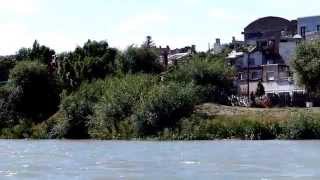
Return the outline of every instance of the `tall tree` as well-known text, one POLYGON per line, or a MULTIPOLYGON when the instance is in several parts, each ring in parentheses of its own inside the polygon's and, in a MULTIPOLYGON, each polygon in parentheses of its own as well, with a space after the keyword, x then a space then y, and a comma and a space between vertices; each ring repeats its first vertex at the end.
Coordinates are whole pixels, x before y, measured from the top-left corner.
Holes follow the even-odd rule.
POLYGON ((54 54, 55 56, 55 51, 46 46, 42 45, 41 46, 37 40, 35 40, 33 44, 32 48, 22 48, 18 51, 16 55, 16 59, 19 61, 26 60, 36 60, 40 62, 41 63, 48 65, 51 61, 53 57, 54 54))
POLYGON ((313 42, 308 42, 302 43, 297 47, 296 52, 296 56, 292 64, 298 76, 299 82, 305 86, 309 94, 310 93, 319 93, 320 91, 320 41, 311 41, 313 42))

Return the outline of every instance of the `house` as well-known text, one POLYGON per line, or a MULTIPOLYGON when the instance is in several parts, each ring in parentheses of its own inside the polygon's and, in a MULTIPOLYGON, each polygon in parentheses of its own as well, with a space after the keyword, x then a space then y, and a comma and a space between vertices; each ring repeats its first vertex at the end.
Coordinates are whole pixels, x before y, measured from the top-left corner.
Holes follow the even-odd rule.
POLYGON ((210 49, 209 47, 209 52, 212 54, 220 54, 223 50, 225 47, 225 45, 221 44, 221 39, 219 38, 217 38, 213 46, 213 49, 210 49))
POLYGON ((196 46, 194 45, 190 45, 192 46, 187 46, 183 48, 170 49, 169 45, 165 48, 160 47, 156 49, 160 52, 160 60, 165 66, 169 66, 177 64, 184 60, 186 58, 190 57, 194 54, 196 53, 196 46))
POLYGON ((293 59, 297 44, 301 42, 302 36, 297 34, 298 32, 297 27, 298 21, 294 20, 292 21, 279 17, 270 16, 255 20, 246 27, 245 28, 243 33, 245 42, 244 48, 248 50, 244 52, 239 52, 235 51, 231 52, 227 58, 230 64, 234 65, 238 74, 237 80, 238 92, 241 95, 246 95, 256 91, 258 83, 260 82, 264 85, 266 94, 277 94, 291 96, 296 92, 304 92, 304 87, 299 87, 293 77, 293 73, 290 69, 291 60, 293 59))
POLYGON ((298 30, 298 34, 302 36, 305 40, 311 40, 320 39, 320 16, 311 16, 309 17, 304 17, 298 18, 297 22, 298 30))

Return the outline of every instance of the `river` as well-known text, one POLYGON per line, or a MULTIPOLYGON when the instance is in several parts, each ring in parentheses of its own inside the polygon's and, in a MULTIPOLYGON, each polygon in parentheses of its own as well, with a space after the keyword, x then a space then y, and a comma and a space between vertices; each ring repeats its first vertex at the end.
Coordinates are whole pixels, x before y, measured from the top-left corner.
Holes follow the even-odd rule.
POLYGON ((320 141, 202 141, 180 142, 157 142, 115 141, 56 141, 0 140, 0 180, 8 180, 85 180, 198 180, 311 180, 320 180, 320 141))

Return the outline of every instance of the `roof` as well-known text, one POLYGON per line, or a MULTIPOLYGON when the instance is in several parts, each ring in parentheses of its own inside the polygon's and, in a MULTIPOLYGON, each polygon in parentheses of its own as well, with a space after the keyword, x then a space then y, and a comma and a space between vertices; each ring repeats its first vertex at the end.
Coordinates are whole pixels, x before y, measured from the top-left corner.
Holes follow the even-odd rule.
POLYGON ((244 53, 242 52, 238 52, 234 50, 230 53, 229 52, 227 59, 234 59, 244 55, 244 53))
POLYGON ((320 15, 314 15, 316 16, 311 16, 299 17, 298 20, 308 18, 320 18, 320 15))
POLYGON ((302 36, 299 34, 297 34, 292 37, 295 39, 302 39, 302 36))
POLYGON ((187 57, 191 55, 192 54, 188 52, 186 53, 179 53, 171 55, 168 56, 169 60, 178 60, 182 58, 187 57))
POLYGON ((272 31, 278 31, 291 29, 291 27, 294 22, 293 20, 292 22, 286 19, 279 17, 267 16, 269 17, 264 17, 256 20, 249 24, 245 29, 245 33, 261 32, 272 31))

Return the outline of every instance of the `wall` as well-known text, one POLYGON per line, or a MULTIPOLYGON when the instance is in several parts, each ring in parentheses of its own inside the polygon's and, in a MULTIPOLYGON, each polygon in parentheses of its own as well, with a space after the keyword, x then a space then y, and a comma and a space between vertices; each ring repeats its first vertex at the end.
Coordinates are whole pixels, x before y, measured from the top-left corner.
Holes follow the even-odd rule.
POLYGON ((294 41, 290 41, 286 42, 280 42, 279 47, 279 53, 283 59, 286 65, 290 66, 291 62, 293 59, 295 55, 295 49, 296 51, 297 43, 294 41))
MULTIPOLYGON (((248 86, 246 81, 243 81, 239 83, 239 91, 240 95, 242 95, 246 96, 247 94, 247 88, 248 90, 247 86, 248 86)), ((258 82, 250 82, 249 85, 250 93, 253 92, 255 93, 257 89, 258 82)))
POLYGON ((308 17, 298 18, 298 32, 301 36, 301 27, 304 26, 306 27, 306 33, 309 32, 313 32, 317 31, 317 25, 320 25, 320 16, 311 16, 313 17, 308 17))
MULTIPOLYGON (((250 67, 252 67, 261 66, 263 61, 263 56, 261 52, 259 51, 257 51, 250 54, 250 56, 251 59, 254 59, 254 65, 250 65, 250 67)), ((247 63, 248 58, 248 54, 246 52, 243 57, 244 58, 238 59, 242 61, 242 63, 240 63, 242 66, 242 68, 247 68, 248 61, 247 63)))
POLYGON ((299 87, 293 83, 292 83, 288 81, 275 81, 271 82, 264 82, 263 85, 264 85, 266 94, 269 93, 274 93, 278 94, 284 92, 288 92, 292 95, 293 92, 296 91, 303 91, 304 89, 300 87, 299 87))

